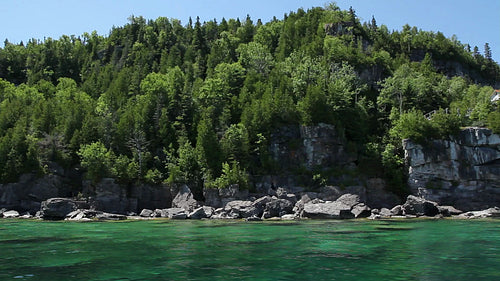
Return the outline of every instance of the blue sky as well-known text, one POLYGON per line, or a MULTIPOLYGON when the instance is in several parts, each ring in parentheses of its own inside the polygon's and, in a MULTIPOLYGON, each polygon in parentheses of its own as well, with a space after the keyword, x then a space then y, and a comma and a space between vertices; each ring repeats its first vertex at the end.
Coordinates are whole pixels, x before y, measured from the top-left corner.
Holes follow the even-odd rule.
MULTIPOLYGON (((107 35, 112 26, 121 26, 127 23, 129 15, 142 16, 148 19, 155 19, 160 16, 179 19, 185 24, 190 16, 194 19, 199 15, 202 20, 237 18, 244 19, 248 13, 255 22, 259 17, 265 23, 274 16, 281 19, 285 13, 296 10, 301 7, 305 9, 323 5, 332 1, 324 0, 253 0, 247 1, 229 0, 80 0, 8 0, 2 2, 0 8, 0 40, 8 39, 10 42, 17 43, 33 38, 40 39, 47 37, 58 38, 62 35, 78 35, 95 30, 102 35, 107 35)), ((391 30, 399 30, 406 23, 424 30, 443 32, 447 38, 455 34, 461 42, 476 46, 483 52, 485 41, 490 44, 495 61, 500 62, 500 0, 350 0, 337 0, 337 5, 344 10, 352 6, 363 21, 370 21, 373 14, 379 25, 384 24, 391 30)))

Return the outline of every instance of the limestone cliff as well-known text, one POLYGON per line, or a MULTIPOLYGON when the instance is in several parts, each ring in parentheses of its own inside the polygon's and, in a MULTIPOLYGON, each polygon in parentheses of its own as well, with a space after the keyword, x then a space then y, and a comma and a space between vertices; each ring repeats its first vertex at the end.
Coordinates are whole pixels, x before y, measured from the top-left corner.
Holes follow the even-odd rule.
POLYGON ((408 168, 409 177, 408 184, 414 194, 422 196, 427 199, 437 202, 442 205, 452 205, 463 210, 482 209, 495 206, 500 206, 500 136, 485 128, 468 128, 461 131, 459 135, 448 140, 435 140, 423 146, 414 143, 410 140, 404 140, 405 158, 408 168))

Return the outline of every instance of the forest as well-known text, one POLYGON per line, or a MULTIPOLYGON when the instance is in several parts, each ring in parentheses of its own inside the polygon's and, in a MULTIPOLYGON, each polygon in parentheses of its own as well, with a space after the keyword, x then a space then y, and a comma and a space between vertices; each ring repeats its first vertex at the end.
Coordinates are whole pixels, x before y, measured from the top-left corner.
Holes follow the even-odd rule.
POLYGON ((121 183, 187 183, 194 191, 207 187, 221 187, 233 184, 251 188, 251 175, 301 173, 313 177, 322 171, 287 171, 271 157, 268 148, 271 134, 279 127, 290 125, 332 124, 365 164, 363 172, 376 174, 388 180, 396 191, 404 192, 404 165, 401 139, 410 138, 423 144, 432 139, 448 138, 466 126, 486 126, 500 133, 500 107, 490 100, 500 80, 500 67, 492 58, 488 42, 482 50, 462 43, 454 36, 449 38, 440 32, 428 32, 405 24, 400 31, 391 31, 374 19, 361 23, 354 9, 342 10, 332 3, 326 6, 291 12, 266 23, 251 18, 201 22, 199 18, 182 24, 180 20, 163 17, 152 20, 131 16, 127 25, 112 28, 107 36, 92 32, 77 36, 63 36, 58 39, 34 39, 16 44, 6 41, 0 52, 0 179, 1 183, 16 182, 23 173, 48 174, 51 163, 85 172, 86 179, 96 182, 105 177, 112 177, 121 183), (430 111, 433 118, 425 118, 430 111))

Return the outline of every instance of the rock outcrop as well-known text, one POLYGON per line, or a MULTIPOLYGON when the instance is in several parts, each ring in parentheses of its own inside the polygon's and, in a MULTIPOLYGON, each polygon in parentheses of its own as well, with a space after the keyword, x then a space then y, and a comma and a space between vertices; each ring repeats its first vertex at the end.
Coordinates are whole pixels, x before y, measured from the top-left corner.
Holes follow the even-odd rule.
POLYGON ((434 140, 424 146, 414 143, 410 140, 406 140, 402 143, 405 150, 405 158, 409 168, 409 175, 408 184, 414 194, 436 202, 441 205, 450 205, 465 211, 484 209, 500 205, 500 136, 485 128, 468 128, 461 131, 459 135, 449 140, 434 140))

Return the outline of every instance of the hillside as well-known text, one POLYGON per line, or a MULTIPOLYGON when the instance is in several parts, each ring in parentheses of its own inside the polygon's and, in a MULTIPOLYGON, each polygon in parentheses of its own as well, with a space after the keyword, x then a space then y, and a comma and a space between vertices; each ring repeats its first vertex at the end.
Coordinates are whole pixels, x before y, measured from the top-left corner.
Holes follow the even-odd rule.
MULTIPOLYGON (((177 19, 130 17, 128 25, 113 28, 107 37, 92 32, 76 37, 63 36, 58 39, 34 40, 18 45, 7 42, 0 52, 0 182, 17 182, 22 174, 35 173, 39 176, 54 173, 54 166, 64 168, 66 176, 84 172, 86 178, 97 184, 102 178, 112 177, 122 184, 187 183, 199 198, 204 187, 223 187, 232 184, 255 189, 255 178, 265 175, 289 175, 301 179, 301 184, 311 189, 364 176, 386 178, 391 190, 399 194, 407 193, 401 142, 405 137, 421 143, 455 134, 464 126, 488 126, 496 132, 500 131, 500 108, 490 100, 500 81, 500 68, 487 51, 484 57, 478 50, 445 35, 421 30, 416 27, 404 26, 402 31, 391 31, 374 20, 361 24, 353 9, 344 12, 333 4, 327 7, 291 12, 282 19, 263 23, 252 18, 202 22, 197 19, 184 25, 177 19), (314 138, 305 128, 321 131, 324 127, 351 161, 308 163, 306 139, 314 138), (424 114, 435 110, 433 117, 426 120, 424 114), (346 172, 353 177, 339 179, 346 172), (307 156, 295 157, 296 150, 307 156), (284 150, 288 157, 279 156, 284 150)), ((82 183, 74 183, 77 193, 82 183)))

